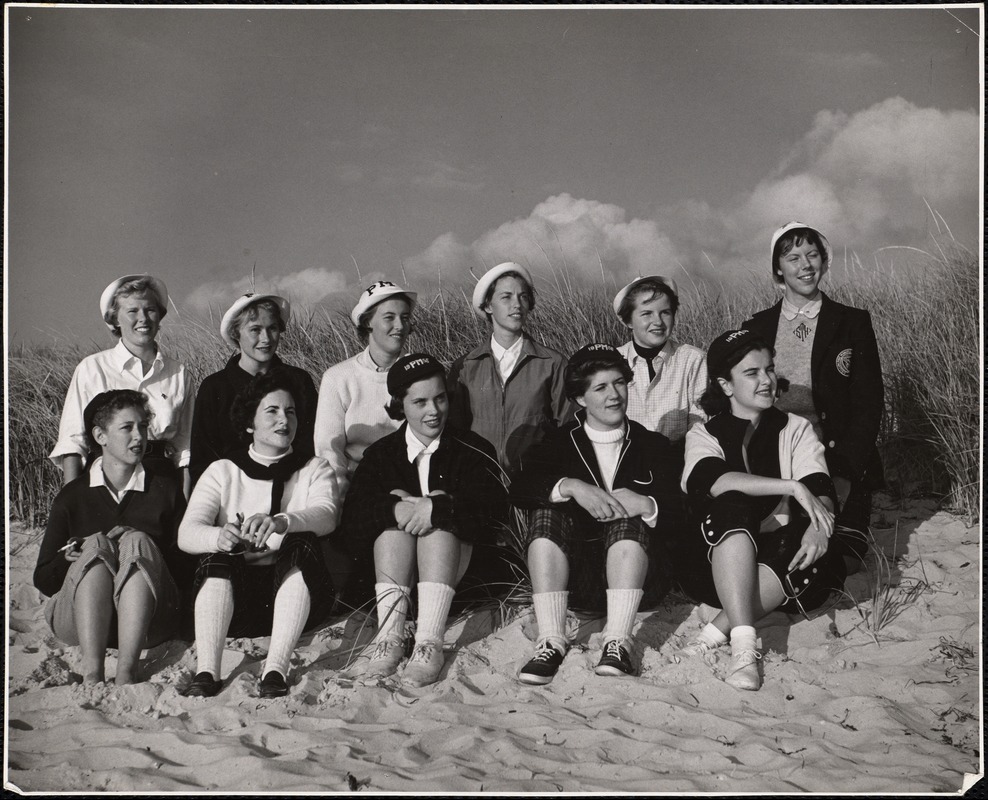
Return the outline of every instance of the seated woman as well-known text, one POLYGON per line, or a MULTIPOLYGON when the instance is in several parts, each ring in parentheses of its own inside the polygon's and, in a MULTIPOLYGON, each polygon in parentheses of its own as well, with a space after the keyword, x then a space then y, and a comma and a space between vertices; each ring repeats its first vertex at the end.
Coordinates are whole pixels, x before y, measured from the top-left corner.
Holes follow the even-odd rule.
POLYGON ((779 377, 788 380, 789 388, 778 400, 778 409, 808 418, 825 447, 826 461, 837 491, 838 512, 833 548, 842 555, 849 570, 856 571, 867 553, 872 491, 884 485, 883 469, 876 443, 883 415, 884 389, 878 348, 869 313, 834 301, 818 288, 832 261, 832 248, 821 232, 800 222, 790 222, 773 233, 771 245, 771 268, 773 280, 784 288, 783 299, 772 307, 756 313, 741 326, 763 338, 775 351, 775 362, 779 377))
MULTIPOLYGON (((528 559, 539 638, 535 656, 519 671, 519 681, 532 684, 548 684, 558 671, 568 648, 565 627, 571 572, 591 583, 583 598, 590 605, 601 605, 601 572, 605 576, 607 617, 602 655, 595 671, 600 675, 627 675, 635 672, 630 655, 633 628, 647 578, 656 578, 656 560, 663 558, 659 536, 681 522, 677 464, 667 437, 646 429, 626 416, 630 368, 619 351, 607 344, 589 344, 572 356, 565 372, 565 393, 582 408, 574 421, 528 452, 511 483, 511 501, 519 507, 530 509, 528 559), (603 552, 591 554, 587 547, 578 555, 578 546, 595 541, 603 552)), ((668 588, 655 586, 658 596, 668 588)))
POLYGON ((188 553, 201 555, 195 578, 195 633, 198 672, 182 693, 188 696, 213 696, 221 689, 220 662, 226 637, 270 635, 271 640, 257 695, 266 698, 286 696, 290 657, 302 632, 324 620, 331 613, 334 601, 333 585, 322 557, 318 539, 333 532, 339 508, 335 477, 326 461, 295 452, 291 446, 297 430, 296 399, 298 389, 288 374, 277 372, 255 377, 235 399, 232 410, 235 424, 249 444, 210 465, 198 481, 179 529, 179 546, 188 553))
MULTIPOLYGON (((113 389, 129 389, 146 394, 151 413, 145 461, 155 460, 159 469, 187 468, 190 457, 190 434, 194 399, 187 371, 182 364, 166 356, 156 342, 161 320, 167 314, 168 294, 163 282, 149 275, 126 275, 110 283, 100 297, 100 315, 114 337, 120 340, 114 348, 84 358, 73 373, 61 415, 58 440, 49 458, 63 470, 64 485, 79 476, 85 465, 86 449, 83 410, 97 394, 113 389)), ((181 478, 188 494, 188 473, 184 469, 181 478)))
POLYGON ((707 356, 709 385, 701 400, 710 421, 694 426, 686 436, 686 461, 682 482, 697 515, 689 526, 694 532, 686 543, 688 559, 680 573, 682 588, 695 600, 723 609, 683 651, 684 656, 698 655, 724 644, 730 635, 732 658, 725 682, 739 689, 758 690, 761 682, 754 624, 774 609, 804 612, 822 605, 832 590, 841 587, 845 574, 843 561, 829 548, 833 527, 834 487, 827 471, 824 449, 807 419, 775 409, 777 386, 771 347, 762 339, 746 329, 724 332, 711 344, 707 356))
POLYGON ((197 393, 192 423, 190 473, 193 487, 208 465, 243 445, 238 431, 234 426, 230 411, 235 397, 254 376, 280 370, 290 374, 301 392, 297 409, 298 429, 292 447, 297 453, 311 457, 314 453, 313 436, 317 394, 313 380, 305 370, 283 363, 276 353, 291 316, 291 306, 287 300, 277 295, 247 294, 237 299, 222 317, 219 331, 225 343, 237 352, 232 355, 223 369, 206 377, 202 382, 197 393))
POLYGON ((45 607, 45 617, 56 638, 68 645, 80 645, 84 681, 101 683, 105 677, 104 660, 107 646, 118 646, 116 684, 137 683, 141 649, 157 645, 171 637, 178 620, 179 594, 169 565, 176 553, 176 533, 186 502, 173 471, 163 473, 141 463, 146 448, 150 414, 146 395, 130 390, 115 390, 100 393, 87 404, 83 416, 90 454, 97 455, 89 471, 66 485, 54 500, 34 575, 34 585, 50 598, 45 607))
POLYGON ((436 681, 443 666, 443 639, 447 617, 456 587, 466 571, 474 545, 492 541, 508 510, 493 445, 476 434, 447 427, 448 403, 446 377, 442 364, 427 354, 412 354, 398 360, 388 373, 387 387, 391 397, 388 413, 398 420, 406 420, 398 430, 369 446, 357 468, 344 507, 344 527, 350 550, 357 554, 372 550, 376 577, 378 629, 370 656, 353 671, 366 677, 385 677, 395 673, 405 651, 404 632, 412 583, 417 580, 418 610, 415 646, 402 674, 403 684, 420 687, 436 681))
POLYGON ((663 434, 675 445, 681 456, 685 434, 692 425, 707 418, 699 406, 699 399, 706 387, 706 365, 703 351, 688 344, 681 344, 672 338, 679 306, 679 294, 675 281, 656 275, 638 278, 619 290, 613 301, 614 312, 632 335, 632 340, 618 348, 633 370, 633 377, 629 386, 628 417, 646 428, 663 434))

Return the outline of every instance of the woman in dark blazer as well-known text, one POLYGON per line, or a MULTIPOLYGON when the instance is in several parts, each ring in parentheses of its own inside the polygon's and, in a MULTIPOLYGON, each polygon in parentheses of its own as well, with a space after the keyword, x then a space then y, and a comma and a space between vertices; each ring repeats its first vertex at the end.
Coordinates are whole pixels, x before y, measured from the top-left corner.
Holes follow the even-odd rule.
POLYGON ((741 325, 774 346, 777 375, 789 382, 789 389, 780 397, 777 408, 808 418, 825 447, 828 468, 835 481, 840 508, 834 546, 846 559, 848 568, 855 571, 866 553, 872 491, 884 485, 883 469, 876 444, 884 408, 884 389, 878 349, 869 313, 834 301, 818 288, 832 261, 832 247, 818 230, 799 222, 791 222, 772 234, 772 277, 785 291, 779 303, 755 314, 741 325))

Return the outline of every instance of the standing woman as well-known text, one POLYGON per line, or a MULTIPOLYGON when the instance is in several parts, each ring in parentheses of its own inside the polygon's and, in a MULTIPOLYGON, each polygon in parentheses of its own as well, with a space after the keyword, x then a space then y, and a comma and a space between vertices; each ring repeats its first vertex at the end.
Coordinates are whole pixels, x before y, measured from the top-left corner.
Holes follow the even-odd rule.
POLYGON ((807 419, 775 408, 777 384, 771 348, 762 338, 748 330, 726 331, 711 344, 707 356, 709 386, 700 401, 711 419, 692 428, 687 434, 682 489, 690 494, 694 515, 686 548, 688 559, 680 570, 682 587, 695 600, 723 609, 682 651, 682 656, 700 655, 731 640, 732 658, 725 681, 736 689, 757 690, 761 683, 755 624, 773 609, 804 613, 823 604, 831 591, 843 585, 845 563, 829 546, 833 532, 834 486, 827 472, 824 449, 807 419))
POLYGON ((836 486, 839 511, 834 549, 844 557, 850 571, 857 571, 868 549, 866 534, 869 529, 872 491, 884 485, 883 469, 876 443, 883 413, 884 391, 878 348, 868 311, 833 302, 819 287, 832 262, 832 249, 826 237, 816 229, 799 222, 790 222, 773 233, 771 245, 772 279, 783 288, 783 297, 776 305, 757 313, 742 325, 774 346, 777 374, 788 381, 790 389, 779 398, 778 408, 808 418, 826 449, 827 464, 836 486))
POLYGON ((351 313, 351 319, 365 349, 356 355, 327 369, 321 379, 314 433, 316 455, 328 461, 336 476, 341 500, 345 497, 352 475, 366 448, 383 436, 396 430, 399 423, 389 417, 385 409, 390 399, 387 388, 387 371, 397 361, 413 328, 411 318, 417 295, 383 279, 374 283, 362 293, 351 313))
POLYGON ((443 638, 450 604, 477 545, 493 541, 496 527, 506 518, 506 497, 491 444, 474 433, 447 427, 448 400, 445 370, 433 356, 419 353, 401 358, 388 373, 387 386, 391 399, 387 411, 402 427, 370 446, 355 473, 343 513, 346 534, 352 553, 371 552, 375 569, 378 629, 370 656, 355 669, 366 677, 385 677, 394 674, 405 653, 404 630, 412 584, 417 586, 418 610, 414 649, 401 677, 405 685, 422 686, 436 682, 444 663, 443 638))
POLYGON ((100 311, 105 324, 119 341, 115 347, 86 357, 78 365, 71 379, 61 417, 57 442, 49 457, 63 472, 63 485, 82 474, 87 453, 84 424, 84 410, 90 401, 100 393, 114 389, 129 389, 147 394, 151 415, 145 460, 154 462, 158 469, 182 470, 180 478, 188 495, 189 487, 190 435, 194 401, 185 365, 166 356, 156 342, 161 320, 167 312, 168 292, 162 280, 146 275, 125 275, 108 285, 100 297, 100 311))
POLYGON ((295 389, 290 376, 281 371, 255 377, 235 399, 231 415, 246 444, 207 467, 196 486, 178 532, 179 546, 186 552, 201 556, 195 578, 195 635, 198 672, 182 693, 188 696, 213 696, 221 689, 220 666, 225 637, 270 635, 271 639, 258 690, 259 697, 278 697, 287 695, 290 658, 301 633, 329 616, 334 602, 333 586, 317 541, 334 530, 339 507, 335 478, 326 461, 294 451, 292 445, 297 429, 295 389))
POLYGON ((632 335, 632 340, 618 348, 633 371, 633 377, 628 387, 628 417, 648 429, 662 434, 674 444, 681 458, 684 438, 689 428, 706 417, 699 405, 699 399, 706 387, 706 365, 703 351, 688 344, 682 344, 672 338, 679 306, 678 287, 671 279, 656 275, 638 278, 621 289, 612 301, 615 313, 632 335))
POLYGON ((509 473, 518 467, 525 451, 572 417, 573 410, 564 390, 565 356, 534 341, 525 330, 527 318, 535 303, 531 274, 518 263, 506 262, 491 269, 480 278, 473 292, 472 304, 477 314, 488 318, 492 327, 491 339, 455 361, 451 368, 449 382, 452 393, 450 419, 457 427, 474 431, 494 445, 502 468, 509 473))
POLYGON ((236 300, 221 319, 220 333, 227 345, 238 352, 232 355, 223 369, 203 379, 197 394, 192 424, 190 473, 193 486, 208 466, 242 444, 230 414, 235 396, 257 375, 281 370, 291 375, 299 390, 298 428, 293 445, 294 451, 310 457, 314 454, 313 434, 317 395, 313 380, 305 370, 284 363, 277 355, 278 345, 292 314, 289 301, 277 295, 258 295, 248 293, 236 300))

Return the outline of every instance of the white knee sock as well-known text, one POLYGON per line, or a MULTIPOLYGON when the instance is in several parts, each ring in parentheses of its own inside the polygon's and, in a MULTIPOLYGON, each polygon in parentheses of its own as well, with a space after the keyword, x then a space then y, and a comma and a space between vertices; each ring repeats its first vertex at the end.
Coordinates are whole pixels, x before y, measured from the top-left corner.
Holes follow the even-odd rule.
POLYGON ((455 594, 455 590, 447 584, 435 582, 419 582, 417 586, 418 594, 418 608, 417 625, 415 639, 416 644, 425 642, 442 643, 451 602, 455 594))
POLYGON ((642 589, 607 589, 606 593, 607 601, 607 620, 603 635, 603 641, 617 640, 624 643, 631 639, 633 628, 643 593, 642 589))
POLYGON ((754 626, 736 626, 731 629, 730 638, 731 642, 732 654, 738 653, 744 650, 757 650, 756 632, 754 626))
POLYGON ((195 600, 195 632, 197 656, 197 672, 208 672, 216 679, 220 679, 220 671, 222 652, 234 609, 232 584, 228 579, 208 576, 201 586, 195 600))
POLYGON ((409 604, 410 587, 389 583, 380 582, 375 584, 376 604, 378 623, 378 632, 375 638, 378 642, 388 638, 396 640, 403 640, 409 604))
POLYGON ((285 576, 275 596, 273 626, 268 654, 261 676, 275 670, 287 679, 289 668, 290 658, 307 621, 311 603, 309 590, 298 567, 293 567, 285 576))
POLYGON ((568 646, 565 629, 568 604, 568 591, 556 591, 533 594, 533 605, 538 626, 540 639, 548 639, 558 648, 565 652, 568 646))

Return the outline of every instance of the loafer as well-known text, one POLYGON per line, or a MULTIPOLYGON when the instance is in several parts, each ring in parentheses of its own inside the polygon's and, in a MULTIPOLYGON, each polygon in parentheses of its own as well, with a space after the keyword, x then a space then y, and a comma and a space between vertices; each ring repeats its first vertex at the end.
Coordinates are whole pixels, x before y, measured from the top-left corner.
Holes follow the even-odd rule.
POLYGON ((438 678, 445 661, 441 642, 423 642, 416 645, 402 675, 402 683, 414 687, 421 687, 434 683, 438 678))
POLYGON ((273 670, 266 673, 258 685, 258 698, 275 698, 287 696, 289 689, 285 677, 278 672, 273 670))
POLYGON ((595 669, 596 675, 611 676, 617 676, 632 675, 636 672, 631 660, 628 650, 619 640, 609 640, 604 645, 601 657, 595 669))
POLYGON ((557 673, 563 661, 565 653, 555 647, 548 641, 543 641, 537 645, 536 653, 519 671, 518 678, 521 682, 534 685, 544 685, 550 683, 557 673))
POLYGON ((188 697, 213 697, 219 692, 222 687, 222 681, 213 678, 212 674, 208 672, 198 672, 184 690, 180 690, 180 695, 188 697))

